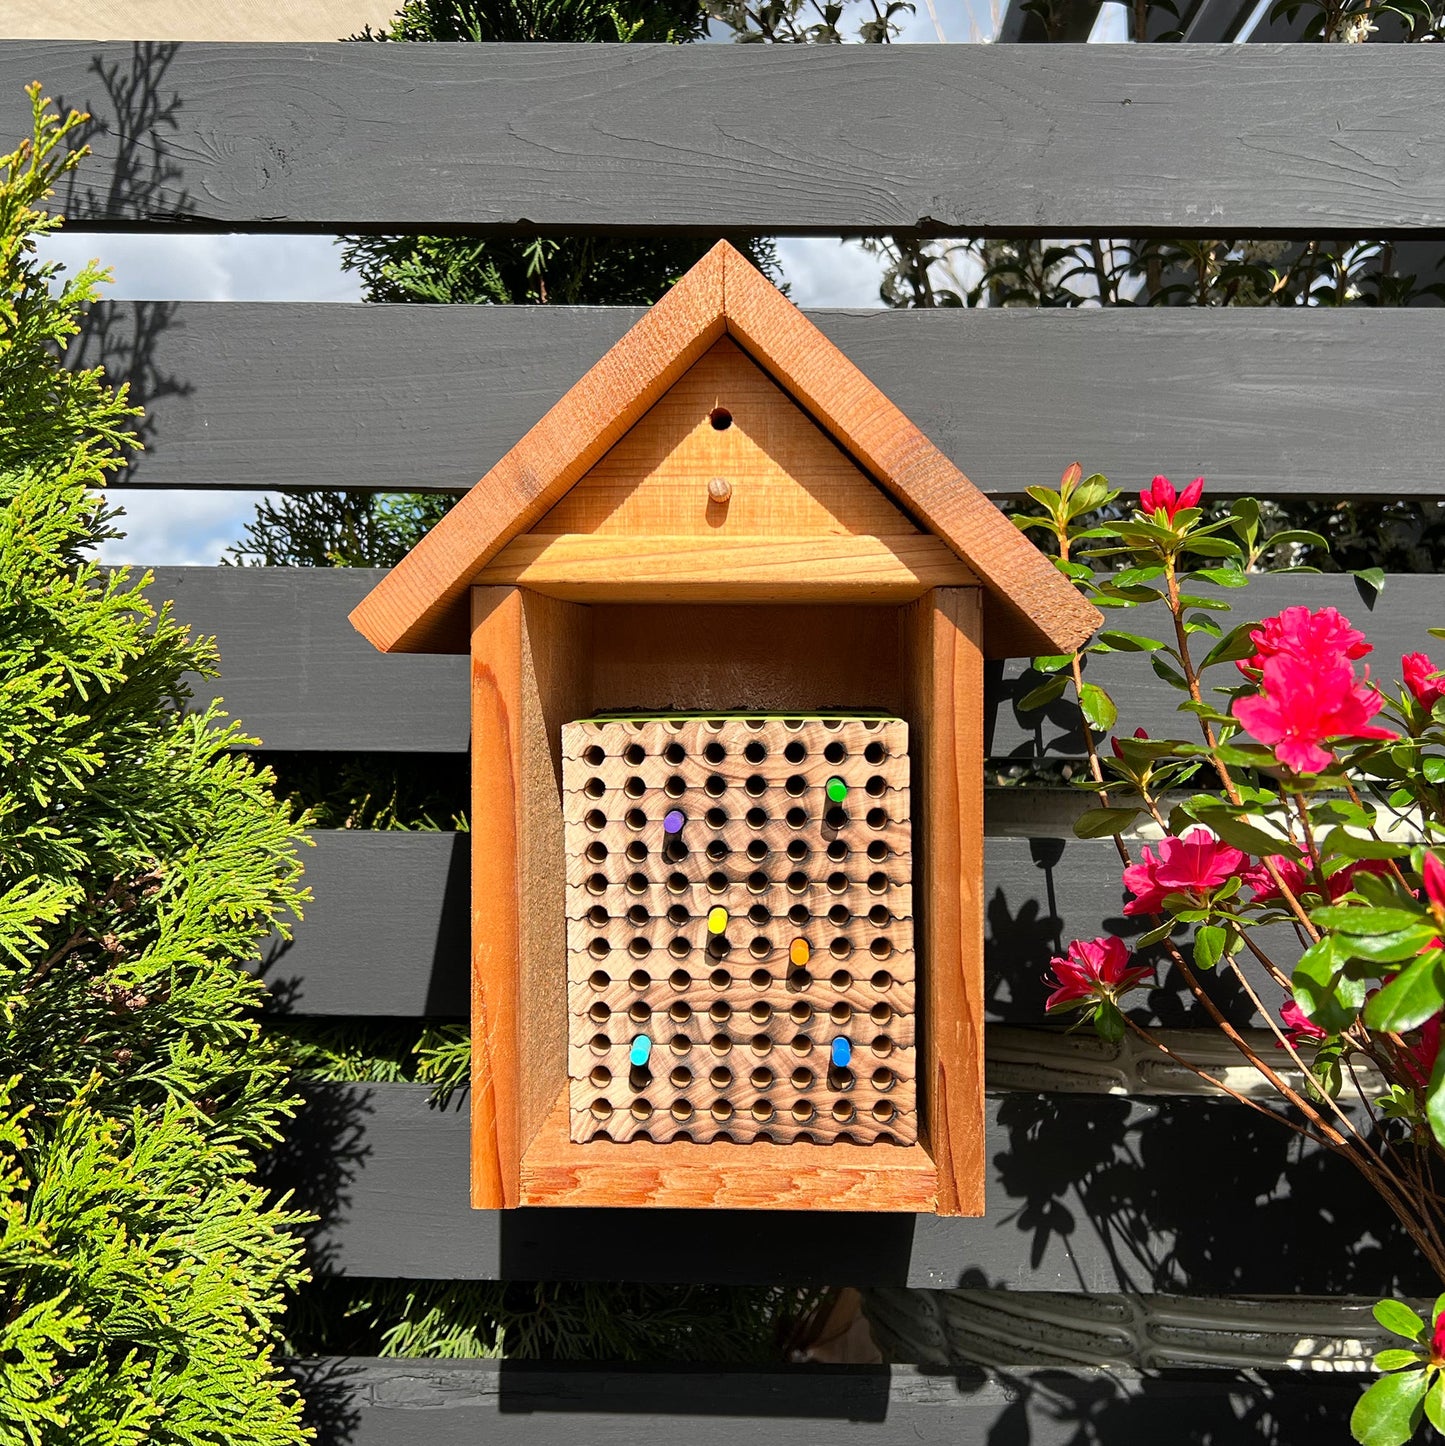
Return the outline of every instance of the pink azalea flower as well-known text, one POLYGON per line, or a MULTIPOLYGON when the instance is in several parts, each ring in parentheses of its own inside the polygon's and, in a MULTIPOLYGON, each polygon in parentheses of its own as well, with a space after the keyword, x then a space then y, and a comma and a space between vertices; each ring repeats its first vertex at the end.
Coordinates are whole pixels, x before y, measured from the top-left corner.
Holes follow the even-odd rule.
POLYGON ((1345 660, 1357 660, 1373 650, 1364 635, 1332 606, 1313 611, 1303 605, 1283 609, 1277 616, 1264 619, 1249 635, 1257 650, 1250 659, 1239 662, 1240 671, 1257 677, 1269 657, 1288 655, 1317 666, 1334 666, 1345 660))
POLYGON ((1157 474, 1148 488, 1141 490, 1139 498, 1140 510, 1151 517, 1162 511, 1171 523, 1179 511, 1198 506, 1203 492, 1203 477, 1197 478, 1186 487, 1182 493, 1178 493, 1168 478, 1157 474))
MULTIPOLYGON (((1123 751, 1117 736, 1110 739, 1111 748, 1116 758, 1123 758, 1123 751)), ((1144 728, 1140 727, 1134 731, 1133 738, 1140 740, 1146 740, 1150 737, 1144 728)))
POLYGON ((1335 738, 1390 739, 1399 735, 1368 722, 1384 704, 1379 694, 1365 682, 1356 680, 1352 664, 1344 657, 1334 663, 1310 662, 1286 652, 1265 657, 1260 693, 1235 700, 1234 714, 1243 727, 1258 740, 1273 747, 1279 761, 1299 773, 1315 773, 1329 766, 1334 757, 1323 743, 1335 738))
MULTIPOLYGON (((1355 877, 1361 872, 1382 876, 1389 875, 1389 862, 1382 860, 1363 860, 1350 863, 1330 876, 1327 881, 1331 900, 1337 900, 1352 887, 1355 877)), ((1285 885, 1297 898, 1305 893, 1317 893, 1313 878, 1297 861, 1273 855, 1271 859, 1285 885)), ((1263 861, 1243 874, 1244 884, 1253 890, 1253 902, 1258 903, 1281 898, 1281 894, 1263 861)))
POLYGON ((1439 671, 1427 655, 1419 652, 1403 655, 1401 662, 1403 679, 1408 689, 1418 704, 1428 712, 1445 693, 1445 677, 1436 676, 1439 671))
POLYGON ((1435 1320, 1431 1343, 1431 1363, 1436 1364, 1445 1361, 1445 1309, 1440 1314, 1435 1320))
POLYGON ((1207 828, 1197 825, 1178 837, 1169 836, 1160 841, 1157 859, 1146 846, 1141 852, 1141 860, 1123 870, 1123 885, 1137 896, 1123 906, 1126 915, 1163 913, 1165 898, 1172 893, 1204 894, 1220 886, 1243 869, 1248 860, 1244 852, 1223 843, 1207 828))
POLYGON ((1445 864, 1433 853, 1425 853, 1422 869, 1422 879, 1427 901, 1438 911, 1445 910, 1445 864))
POLYGON ((1051 1011, 1076 1001, 1091 999, 1114 999, 1153 971, 1148 967, 1127 968, 1130 952, 1123 940, 1115 936, 1105 936, 1088 941, 1074 941, 1069 944, 1065 956, 1051 959, 1052 979, 1046 977, 1046 982, 1057 986, 1046 1002, 1046 1010, 1051 1011))
MULTIPOLYGON (((1295 1001, 1291 1000, 1282 1007, 1281 1019, 1290 1042, 1297 1050, 1302 1042, 1319 1040, 1328 1037, 1327 1031, 1310 1019, 1295 1001)), ((1277 1047, 1282 1047, 1276 1040, 1277 1047)))
POLYGON ((1438 1014, 1418 1027, 1415 1040, 1406 1046, 1406 1053, 1401 1062, 1416 1088, 1423 1089, 1427 1086, 1436 1063, 1441 1045, 1442 1018, 1438 1014))

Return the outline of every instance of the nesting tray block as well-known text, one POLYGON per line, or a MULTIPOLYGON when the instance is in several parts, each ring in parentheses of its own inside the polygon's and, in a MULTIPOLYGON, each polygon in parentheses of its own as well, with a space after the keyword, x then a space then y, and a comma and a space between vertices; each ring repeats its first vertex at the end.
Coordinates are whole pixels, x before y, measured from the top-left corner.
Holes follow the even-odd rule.
POLYGON ((567 893, 570 1136, 572 1140, 912 1144, 917 1140, 916 1033, 908 731, 900 718, 670 717, 580 720, 562 727, 567 893))

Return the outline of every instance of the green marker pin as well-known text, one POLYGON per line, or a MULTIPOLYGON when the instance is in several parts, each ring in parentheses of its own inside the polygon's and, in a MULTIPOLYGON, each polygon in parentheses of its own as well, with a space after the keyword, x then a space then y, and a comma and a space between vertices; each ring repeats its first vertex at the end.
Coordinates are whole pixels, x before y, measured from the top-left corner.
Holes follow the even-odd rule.
POLYGON ((709 912, 707 918, 707 927, 710 934, 715 935, 721 935, 727 928, 729 916, 726 909, 720 906, 714 906, 709 912))
POLYGON ((833 776, 828 779, 826 785, 826 795, 829 801, 834 804, 841 804, 847 796, 848 788, 846 783, 841 777, 833 776))

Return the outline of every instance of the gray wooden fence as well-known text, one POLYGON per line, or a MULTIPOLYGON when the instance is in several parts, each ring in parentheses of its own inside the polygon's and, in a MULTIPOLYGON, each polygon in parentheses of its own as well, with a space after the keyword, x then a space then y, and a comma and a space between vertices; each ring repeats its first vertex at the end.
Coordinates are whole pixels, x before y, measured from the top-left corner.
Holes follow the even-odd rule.
MULTIPOLYGON (((0 133, 21 133, 25 80, 93 112, 95 156, 63 199, 75 225, 103 228, 716 234, 928 230, 1025 234, 1445 234, 1445 49, 1273 47, 825 49, 11 43, 0 47, 0 133)), ((982 1220, 781 1214, 655 1212, 469 1211, 466 1114, 407 1084, 319 1087, 272 1171, 322 1217, 314 1242, 319 1269, 366 1277, 851 1283, 1025 1291, 1365 1295, 1432 1290, 1410 1248, 1346 1168, 1230 1103, 1019 1031, 1040 1021, 1046 960, 1066 939, 1126 927, 1113 856, 1002 790, 990 798, 987 847, 989 1052, 1001 1062, 990 1100, 989 1213, 982 1220)), ((820 313, 818 323, 979 483, 1000 496, 1052 479, 1075 457, 1130 484, 1157 470, 1205 475, 1221 494, 1437 497, 1445 356, 1434 312, 1292 311, 820 313)), ((126 486, 452 488, 469 486, 636 317, 635 311, 158 303, 98 307, 79 349, 134 382, 148 446, 126 486)), ((1341 1420, 1358 1379, 1226 1373, 865 1369, 747 1372, 340 1360, 302 1366, 331 1443, 541 1442, 581 1428, 590 1441, 738 1437, 760 1442, 1183 1440, 1292 1440, 1341 1420)), ((462 772, 469 729, 464 659, 374 654, 345 619, 376 576, 365 572, 163 568, 154 591, 221 644, 225 703, 274 752, 429 754, 462 772)), ((467 838, 459 834, 320 832, 307 864, 316 902, 293 942, 260 960, 280 1015, 459 1020, 467 1007, 467 838)), ((1332 603, 1367 623, 1386 665, 1445 617, 1438 578, 1392 577, 1378 598, 1347 578, 1291 576, 1252 589, 1250 608, 1332 603)), ((989 751, 999 758, 1071 757, 1080 745, 1066 708, 1021 717, 1025 665, 995 667, 986 697, 989 751)), ((1155 692, 1100 666, 1130 725, 1168 726, 1155 692)), ((1199 1012, 1167 978, 1156 1001, 1186 1053, 1199 1012)))

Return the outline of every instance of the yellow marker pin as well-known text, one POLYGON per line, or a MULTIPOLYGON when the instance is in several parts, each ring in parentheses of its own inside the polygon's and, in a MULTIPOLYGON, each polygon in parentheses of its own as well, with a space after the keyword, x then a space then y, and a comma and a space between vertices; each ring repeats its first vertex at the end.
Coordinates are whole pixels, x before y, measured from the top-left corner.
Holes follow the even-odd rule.
POLYGON ((801 967, 808 963, 810 956, 810 947, 806 939, 799 937, 791 942, 789 954, 791 963, 796 966, 801 967))
POLYGON ((715 935, 720 935, 726 930, 729 916, 726 909, 720 906, 715 906, 709 910, 707 918, 707 925, 709 933, 715 935))

